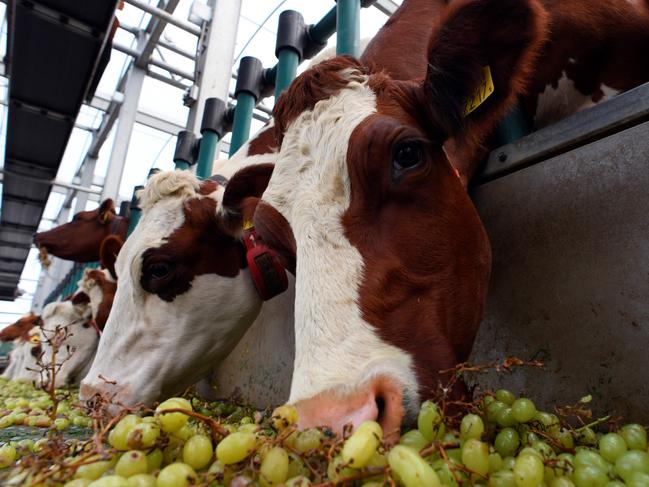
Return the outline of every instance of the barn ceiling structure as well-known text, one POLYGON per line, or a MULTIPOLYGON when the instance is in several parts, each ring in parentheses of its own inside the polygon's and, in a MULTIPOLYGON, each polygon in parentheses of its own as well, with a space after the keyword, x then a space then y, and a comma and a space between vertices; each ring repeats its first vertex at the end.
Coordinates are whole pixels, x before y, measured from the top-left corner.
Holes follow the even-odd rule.
MULTIPOLYGON (((218 95, 212 85, 218 71, 227 73, 228 87, 224 97, 231 96, 237 66, 231 56, 223 62, 224 45, 234 44, 244 0, 221 1, 213 0, 125 0, 0 0, 5 6, 6 46, 2 74, 8 81, 7 98, 2 102, 7 112, 4 166, 0 170, 2 186, 2 206, 0 210, 0 301, 29 300, 36 310, 73 264, 56 258, 51 268, 32 280, 33 289, 22 299, 21 278, 29 254, 34 259, 33 233, 68 221, 73 214, 107 197, 124 201, 124 193, 120 194, 131 135, 136 124, 164 134, 172 143, 180 130, 198 131, 204 98, 218 95), (182 91, 187 118, 183 123, 142 108, 140 101, 145 80, 153 80, 182 91), (88 134, 89 140, 72 178, 61 178, 61 163, 75 133, 80 130, 88 134), (109 59, 118 57, 127 59, 112 92, 96 89, 109 59), (97 164, 103 146, 109 146, 110 157, 105 170, 97 164), (175 42, 166 34, 173 29, 175 40, 182 34, 189 42, 175 42), (89 124, 86 111, 100 114, 89 124), (192 7, 179 14, 177 7, 188 3, 192 7), (53 205, 52 196, 57 196, 54 214, 46 209, 53 205), (133 22, 133 12, 138 12, 141 22, 133 22)), ((285 7, 300 8, 301 2, 277 0, 271 12, 255 29, 238 52, 238 58, 257 34, 285 7)), ((401 0, 378 0, 371 9, 384 20, 396 10, 401 0)), ((259 122, 266 122, 272 105, 262 103, 255 108, 254 117, 259 122)), ((229 141, 226 136, 219 149, 227 154, 229 141)), ((335 2, 323 0, 321 7, 329 10, 335 2)))

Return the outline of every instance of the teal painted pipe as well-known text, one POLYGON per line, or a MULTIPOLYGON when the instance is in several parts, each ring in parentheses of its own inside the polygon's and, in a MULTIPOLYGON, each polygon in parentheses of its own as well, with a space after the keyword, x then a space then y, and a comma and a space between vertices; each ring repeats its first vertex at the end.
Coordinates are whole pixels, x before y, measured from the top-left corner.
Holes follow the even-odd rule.
POLYGON ((138 223, 141 217, 141 209, 137 208, 132 208, 130 213, 128 225, 127 230, 127 237, 131 235, 138 223))
POLYGON ((247 92, 240 92, 237 97, 237 102, 235 110, 232 131, 232 135, 229 154, 231 158, 238 150, 248 140, 250 132, 253 109, 256 103, 255 97, 251 94, 247 92))
POLYGON ((290 48, 284 48, 279 53, 278 67, 275 82, 275 97, 277 98, 290 84, 296 76, 299 63, 299 54, 294 50, 290 48))
POLYGON ((311 27, 309 31, 310 36, 316 43, 324 44, 333 34, 336 30, 338 11, 338 7, 334 7, 316 24, 311 27))
POLYGON ((531 132, 529 123, 523 108, 519 102, 499 124, 496 130, 496 134, 498 145, 506 145, 527 135, 531 132))
POLYGON ((345 54, 357 57, 360 53, 360 18, 361 0, 337 0, 337 20, 336 24, 337 36, 337 46, 336 51, 337 55, 345 54))
POLYGON ((187 170, 190 168, 190 164, 186 161, 182 160, 176 160, 175 163, 175 169, 178 170, 187 170))
POLYGON ((208 178, 212 175, 213 163, 215 159, 217 146, 219 139, 218 134, 210 130, 204 130, 200 144, 199 151, 196 174, 198 178, 204 179, 208 178))

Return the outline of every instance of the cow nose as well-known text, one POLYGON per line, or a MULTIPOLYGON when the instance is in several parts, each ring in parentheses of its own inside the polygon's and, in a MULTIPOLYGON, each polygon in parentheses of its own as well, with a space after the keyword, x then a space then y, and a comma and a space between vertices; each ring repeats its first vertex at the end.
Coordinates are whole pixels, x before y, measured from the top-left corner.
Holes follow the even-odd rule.
POLYGON ((299 414, 298 425, 301 429, 322 426, 328 426, 336 433, 341 434, 345 425, 351 424, 355 430, 362 422, 369 420, 377 421, 383 429, 385 441, 389 443, 395 443, 399 437, 401 424, 404 418, 405 412, 403 401, 403 389, 401 385, 391 378, 380 376, 373 379, 351 392, 341 394, 334 390, 325 391, 305 400, 298 401, 294 404, 299 414))

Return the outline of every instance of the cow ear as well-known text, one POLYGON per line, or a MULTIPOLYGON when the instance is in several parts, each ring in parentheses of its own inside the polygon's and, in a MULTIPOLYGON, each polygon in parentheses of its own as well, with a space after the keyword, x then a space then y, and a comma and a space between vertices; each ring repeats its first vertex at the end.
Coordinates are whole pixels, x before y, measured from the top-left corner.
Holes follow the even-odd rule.
POLYGON ((547 14, 538 0, 465 0, 452 3, 430 40, 428 55, 428 68, 423 87, 423 94, 433 122, 449 137, 458 136, 466 132, 475 138, 484 137, 515 103, 517 96, 523 93, 537 55, 546 36, 547 14))
POLYGON ((103 224, 108 223, 111 219, 111 217, 116 215, 115 209, 115 205, 113 200, 109 198, 103 201, 100 205, 98 209, 98 215, 99 221, 103 224))
POLYGON ((115 269, 115 263, 120 250, 124 243, 122 239, 115 235, 110 235, 103 240, 100 247, 100 262, 102 267, 106 268, 114 279, 117 280, 117 277, 115 269))
POLYGON ((245 220, 251 220, 257 203, 264 192, 272 175, 274 164, 264 163, 265 164, 252 165, 239 170, 227 183, 222 202, 221 220, 225 230, 234 236, 239 236, 245 220))

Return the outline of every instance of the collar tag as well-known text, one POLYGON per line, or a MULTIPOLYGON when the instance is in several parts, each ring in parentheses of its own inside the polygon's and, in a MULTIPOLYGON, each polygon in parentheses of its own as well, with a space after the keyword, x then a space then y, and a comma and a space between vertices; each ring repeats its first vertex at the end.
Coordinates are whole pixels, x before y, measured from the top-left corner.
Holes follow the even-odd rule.
POLYGON ((495 89, 489 65, 482 68, 482 81, 474 93, 465 101, 464 110, 465 117, 475 110, 489 98, 493 93, 495 89))
POLYGON ((246 231, 247 231, 254 228, 254 225, 251 220, 245 220, 243 223, 243 230, 246 231))

